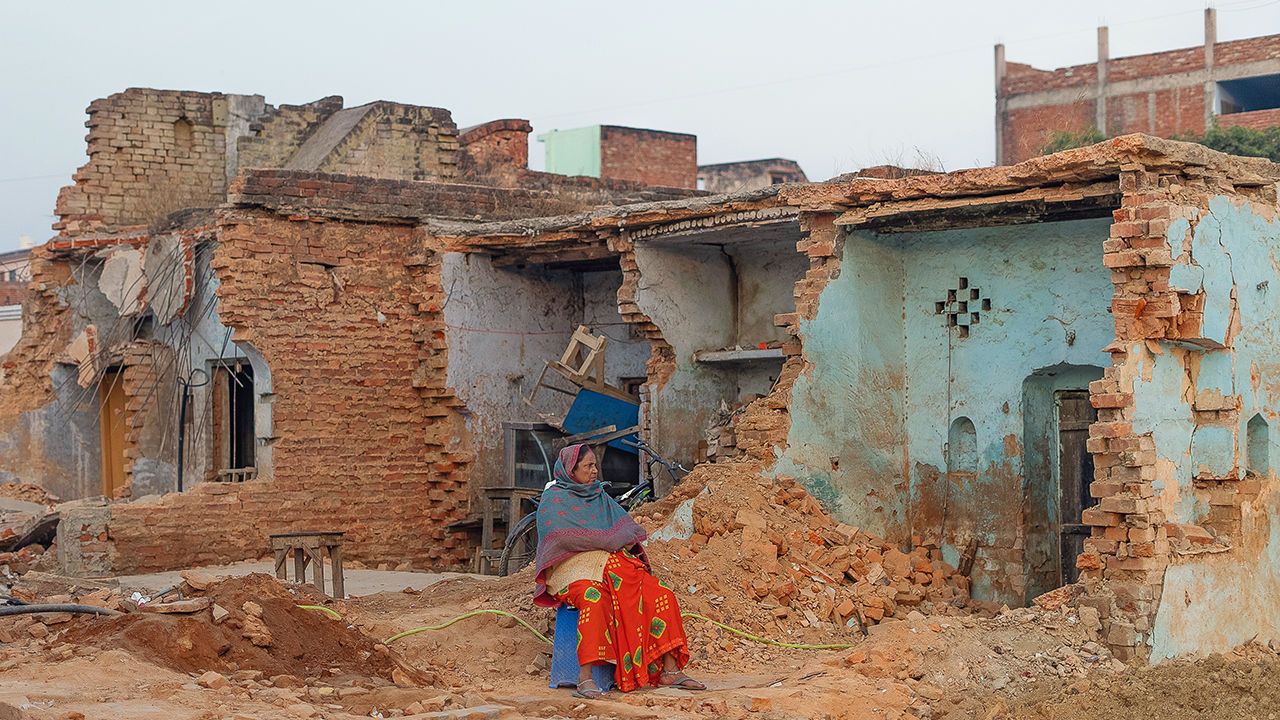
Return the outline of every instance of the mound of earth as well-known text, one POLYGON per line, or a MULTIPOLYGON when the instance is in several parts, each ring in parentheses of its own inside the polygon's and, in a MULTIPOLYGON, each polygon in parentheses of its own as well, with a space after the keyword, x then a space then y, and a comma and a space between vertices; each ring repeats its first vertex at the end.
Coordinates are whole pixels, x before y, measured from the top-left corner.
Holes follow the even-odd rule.
POLYGON ((159 665, 184 672, 258 670, 268 675, 288 674, 303 678, 324 674, 372 676, 391 680, 393 671, 409 672, 388 649, 340 621, 318 611, 299 609, 298 604, 321 604, 327 598, 302 588, 296 593, 264 573, 228 579, 209 586, 205 594, 213 604, 200 612, 189 614, 132 613, 107 619, 77 619, 62 640, 68 643, 89 645, 102 650, 121 649, 159 665))

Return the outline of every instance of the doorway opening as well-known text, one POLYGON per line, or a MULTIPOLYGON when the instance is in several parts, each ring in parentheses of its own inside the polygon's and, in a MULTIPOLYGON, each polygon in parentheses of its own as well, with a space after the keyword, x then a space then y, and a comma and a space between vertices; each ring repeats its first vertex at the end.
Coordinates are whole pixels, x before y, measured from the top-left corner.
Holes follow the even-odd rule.
POLYGON ((236 482, 256 478, 255 453, 255 401, 253 369, 248 362, 240 360, 219 361, 212 371, 213 417, 213 459, 211 480, 236 482))
POLYGON ((101 462, 102 494, 108 498, 115 497, 126 486, 125 467, 126 399, 123 386, 123 374, 120 368, 112 368, 105 372, 99 386, 99 420, 101 439, 101 462))
POLYGON ((1090 402, 1088 390, 1063 390, 1055 393, 1058 449, 1057 456, 1057 483, 1059 494, 1059 586, 1076 582, 1080 575, 1075 561, 1083 551, 1084 540, 1090 535, 1090 527, 1081 523, 1082 512, 1098 502, 1091 496, 1090 485, 1094 478, 1094 465, 1092 456, 1086 448, 1089 425, 1097 420, 1097 412, 1090 402))

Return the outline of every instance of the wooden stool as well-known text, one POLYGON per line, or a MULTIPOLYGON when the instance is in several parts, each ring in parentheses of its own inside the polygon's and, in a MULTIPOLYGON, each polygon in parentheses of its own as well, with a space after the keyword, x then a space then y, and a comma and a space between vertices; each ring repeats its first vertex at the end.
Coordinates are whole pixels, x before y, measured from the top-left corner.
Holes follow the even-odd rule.
POLYGON ((269 535, 273 554, 276 578, 287 580, 286 561, 289 555, 293 554, 295 582, 305 583, 307 564, 311 564, 313 568, 313 585, 323 593, 325 592, 323 553, 327 550, 331 561, 333 597, 340 599, 345 598, 341 544, 342 532, 295 532, 269 535))

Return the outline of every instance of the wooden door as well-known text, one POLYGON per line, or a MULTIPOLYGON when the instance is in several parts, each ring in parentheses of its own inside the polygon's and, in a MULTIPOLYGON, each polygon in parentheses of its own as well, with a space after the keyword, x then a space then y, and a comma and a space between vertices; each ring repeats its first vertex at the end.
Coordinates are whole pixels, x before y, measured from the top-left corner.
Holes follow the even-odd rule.
POLYGON ((121 373, 117 371, 108 371, 104 376, 99 388, 101 445, 102 493, 108 497, 114 497, 116 491, 125 485, 124 463, 125 459, 125 408, 126 402, 121 373))
POLYGON ((1097 413, 1090 403, 1088 392, 1072 390, 1055 392, 1055 403, 1057 410, 1059 451, 1058 458, 1060 542, 1060 584, 1074 583, 1078 578, 1077 558, 1082 551, 1084 541, 1089 535, 1089 527, 1081 523, 1081 511, 1097 503, 1090 495, 1090 485, 1094 477, 1093 459, 1086 447, 1089 425, 1097 419, 1097 413))

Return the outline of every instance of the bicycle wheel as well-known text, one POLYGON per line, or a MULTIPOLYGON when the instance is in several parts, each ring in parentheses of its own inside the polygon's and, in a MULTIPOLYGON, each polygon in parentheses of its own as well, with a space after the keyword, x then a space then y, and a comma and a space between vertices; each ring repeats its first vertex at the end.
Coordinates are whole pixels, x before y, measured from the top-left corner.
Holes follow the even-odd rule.
POLYGON ((525 516, 518 521, 505 543, 499 562, 499 575, 506 576, 516 573, 532 562, 536 553, 538 538, 535 512, 525 516))

